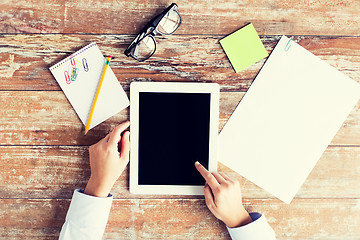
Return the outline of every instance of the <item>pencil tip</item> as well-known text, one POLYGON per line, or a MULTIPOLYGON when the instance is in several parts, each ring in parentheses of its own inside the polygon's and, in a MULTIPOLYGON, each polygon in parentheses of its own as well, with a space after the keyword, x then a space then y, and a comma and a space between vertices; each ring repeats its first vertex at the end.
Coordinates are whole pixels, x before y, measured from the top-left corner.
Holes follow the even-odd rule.
POLYGON ((84 134, 85 136, 88 132, 89 131, 85 129, 85 134, 84 134))

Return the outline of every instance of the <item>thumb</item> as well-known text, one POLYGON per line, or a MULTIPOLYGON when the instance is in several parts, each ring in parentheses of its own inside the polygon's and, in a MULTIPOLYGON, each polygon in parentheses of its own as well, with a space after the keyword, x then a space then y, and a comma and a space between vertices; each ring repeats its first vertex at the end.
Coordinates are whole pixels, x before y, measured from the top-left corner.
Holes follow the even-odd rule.
POLYGON ((129 162, 130 142, 130 133, 129 131, 125 131, 121 140, 121 143, 120 158, 126 161, 125 165, 129 162))
POLYGON ((121 139, 121 136, 122 132, 130 126, 130 122, 128 121, 127 121, 123 123, 114 128, 114 129, 111 133, 109 137, 109 143, 113 145, 117 145, 121 139))

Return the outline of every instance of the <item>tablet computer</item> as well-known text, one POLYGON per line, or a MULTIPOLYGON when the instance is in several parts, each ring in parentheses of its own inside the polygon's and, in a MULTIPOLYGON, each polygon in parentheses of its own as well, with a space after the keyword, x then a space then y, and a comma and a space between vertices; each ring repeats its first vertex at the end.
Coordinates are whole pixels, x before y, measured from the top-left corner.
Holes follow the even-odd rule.
POLYGON ((147 82, 133 82, 130 86, 130 140, 131 144, 130 159, 130 192, 136 194, 163 194, 186 195, 203 195, 203 188, 205 181, 195 168, 194 164, 197 160, 210 171, 217 171, 217 147, 219 104, 219 85, 214 83, 169 83, 147 82))

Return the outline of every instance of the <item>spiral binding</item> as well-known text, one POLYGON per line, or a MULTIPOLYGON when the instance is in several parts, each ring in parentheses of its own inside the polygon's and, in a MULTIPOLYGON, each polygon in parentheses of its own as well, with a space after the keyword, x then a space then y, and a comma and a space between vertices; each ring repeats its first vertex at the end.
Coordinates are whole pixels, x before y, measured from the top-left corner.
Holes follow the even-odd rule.
POLYGON ((49 68, 51 70, 53 70, 59 67, 63 64, 69 61, 70 61, 71 58, 75 58, 78 55, 82 53, 90 48, 97 45, 95 44, 97 43, 93 42, 88 45, 84 47, 78 51, 69 56, 63 60, 54 65, 49 68))

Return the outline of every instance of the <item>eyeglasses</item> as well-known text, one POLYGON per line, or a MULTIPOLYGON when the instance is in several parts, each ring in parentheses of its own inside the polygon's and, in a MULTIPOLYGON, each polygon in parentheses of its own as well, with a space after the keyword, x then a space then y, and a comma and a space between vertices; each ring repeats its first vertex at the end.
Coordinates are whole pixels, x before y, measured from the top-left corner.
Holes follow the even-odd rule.
POLYGON ((166 35, 170 35, 174 33, 179 27, 181 23, 181 17, 178 11, 178 7, 176 3, 172 3, 171 5, 160 14, 151 20, 142 30, 135 38, 127 48, 124 53, 128 57, 130 56, 138 61, 145 61, 153 55, 156 50, 156 42, 154 38, 155 34, 166 35))

